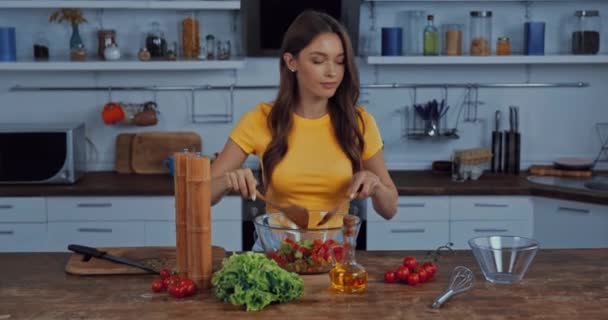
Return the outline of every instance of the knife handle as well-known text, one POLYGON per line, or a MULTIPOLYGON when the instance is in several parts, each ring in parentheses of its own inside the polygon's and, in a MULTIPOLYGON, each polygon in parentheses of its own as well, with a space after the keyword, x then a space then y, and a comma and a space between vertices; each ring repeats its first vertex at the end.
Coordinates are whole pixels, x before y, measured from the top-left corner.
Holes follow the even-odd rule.
POLYGON ((106 254, 106 252, 97 250, 97 249, 90 247, 79 245, 74 244, 70 244, 69 246, 68 244, 68 249, 74 252, 82 254, 86 256, 91 256, 97 258, 99 258, 106 254))

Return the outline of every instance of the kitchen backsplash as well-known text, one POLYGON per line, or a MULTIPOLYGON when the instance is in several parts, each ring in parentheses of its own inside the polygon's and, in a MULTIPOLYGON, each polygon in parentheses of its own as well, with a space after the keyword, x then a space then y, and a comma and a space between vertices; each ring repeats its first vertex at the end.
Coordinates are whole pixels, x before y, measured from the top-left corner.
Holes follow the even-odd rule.
MULTIPOLYGON (((520 130, 522 134, 522 169, 533 163, 547 163, 559 157, 570 156, 594 158, 600 147, 600 140, 595 130, 595 123, 608 121, 607 95, 608 81, 608 64, 536 65, 458 65, 380 66, 368 65, 363 58, 358 58, 362 83, 426 83, 571 82, 581 81, 591 83, 588 88, 500 88, 479 90, 478 122, 464 122, 466 109, 461 110, 460 121, 456 122, 465 91, 461 89, 449 89, 447 102, 451 107, 447 115, 447 126, 459 128, 460 139, 441 141, 409 140, 403 137, 404 125, 404 106, 413 104, 412 89, 363 89, 360 101, 376 118, 385 143, 385 155, 390 169, 429 169, 432 161, 449 159, 454 149, 490 146, 494 112, 498 109, 508 116, 508 105, 520 106, 520 130)), ((278 84, 278 60, 274 58, 246 58, 245 68, 234 71, 165 71, 93 72, 3 71, 0 75, 0 123, 81 121, 86 123, 87 135, 91 142, 88 152, 89 170, 113 170, 115 137, 118 133, 157 130, 196 131, 203 137, 203 153, 212 154, 221 150, 231 129, 241 116, 258 102, 273 100, 276 90, 235 90, 234 95, 234 122, 222 124, 192 124, 190 106, 191 96, 189 92, 103 92, 99 91, 15 92, 9 89, 16 85, 41 86, 71 86, 228 85, 235 83, 241 85, 278 84), (151 127, 106 126, 102 121, 101 108, 111 97, 115 101, 133 102, 156 101, 160 112, 158 125, 151 127)), ((371 42, 374 50, 380 51, 380 27, 396 25, 397 11, 422 9, 435 15, 437 25, 452 22, 467 24, 469 10, 493 10, 493 39, 503 35, 510 36, 513 52, 522 51, 525 7, 519 3, 443 2, 399 3, 381 3, 374 6, 375 20, 370 19, 369 3, 362 4, 360 34, 362 47, 371 42), (375 22, 375 36, 371 36, 369 28, 375 22)), ((159 21, 165 29, 169 41, 177 41, 177 25, 184 15, 179 12, 110 10, 103 11, 84 10, 89 22, 80 29, 86 47, 96 49, 96 30, 100 27, 117 29, 117 41, 124 53, 134 55, 143 44, 143 32, 149 30, 152 21, 159 21)), ((30 57, 34 39, 38 31, 45 31, 52 55, 67 55, 70 30, 66 25, 48 24, 51 9, 20 10, 1 9, 0 16, 1 25, 17 27, 17 55, 30 57)), ((569 50, 562 20, 571 17, 576 9, 598 9, 604 22, 608 12, 608 2, 571 1, 567 2, 535 2, 528 8, 531 18, 546 21, 545 54, 560 53, 569 50)), ((209 33, 234 43, 234 54, 239 55, 242 51, 240 43, 232 28, 236 17, 228 11, 198 12, 203 36, 209 33)), ((224 113, 230 102, 229 91, 202 91, 196 93, 196 113, 224 113)), ((418 103, 443 97, 442 89, 418 89, 415 95, 418 103)), ((608 37, 608 23, 603 23, 602 41, 608 37)), ((607 45, 602 45, 599 53, 608 54, 607 45)), ((503 116, 502 127, 508 128, 507 116, 503 116)), ((251 158, 247 165, 257 166, 256 158, 251 158)), ((238 22, 234 27, 241 30, 238 22)))

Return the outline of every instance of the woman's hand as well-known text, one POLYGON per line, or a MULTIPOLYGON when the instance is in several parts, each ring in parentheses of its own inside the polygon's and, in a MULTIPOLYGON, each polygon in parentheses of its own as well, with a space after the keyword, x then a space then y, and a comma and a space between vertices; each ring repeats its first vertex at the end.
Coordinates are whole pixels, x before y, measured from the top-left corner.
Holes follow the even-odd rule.
POLYGON ((226 172, 224 175, 226 184, 226 192, 239 192, 243 198, 248 199, 254 200, 256 192, 257 180, 254 176, 252 170, 248 168, 240 168, 235 170, 226 172))
POLYGON ((381 184, 380 178, 372 172, 367 170, 363 170, 358 172, 353 176, 351 185, 349 190, 351 199, 357 198, 359 199, 363 199, 374 195, 377 189, 381 184))

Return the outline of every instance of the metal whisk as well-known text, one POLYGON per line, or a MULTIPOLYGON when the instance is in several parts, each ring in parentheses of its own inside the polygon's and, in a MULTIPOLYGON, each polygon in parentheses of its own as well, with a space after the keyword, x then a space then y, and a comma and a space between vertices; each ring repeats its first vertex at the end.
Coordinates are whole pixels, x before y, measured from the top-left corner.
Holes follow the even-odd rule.
POLYGON ((450 276, 448 288, 439 295, 432 304, 432 308, 440 308, 442 304, 454 295, 455 295, 470 289, 474 283, 474 276, 473 272, 469 269, 463 266, 455 267, 450 276))

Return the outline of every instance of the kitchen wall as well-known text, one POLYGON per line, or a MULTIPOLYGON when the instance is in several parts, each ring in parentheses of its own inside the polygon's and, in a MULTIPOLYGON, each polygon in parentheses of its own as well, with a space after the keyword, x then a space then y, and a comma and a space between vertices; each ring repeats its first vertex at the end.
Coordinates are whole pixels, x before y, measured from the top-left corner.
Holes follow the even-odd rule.
MULTIPOLYGON (((361 57, 358 61, 362 83, 539 82, 564 82, 583 81, 592 84, 587 88, 502 89, 480 89, 478 98, 483 102, 478 111, 479 122, 463 122, 464 109, 458 122, 458 111, 465 91, 456 89, 449 91, 448 102, 451 107, 448 117, 448 126, 458 126, 461 139, 445 141, 413 141, 402 137, 404 118, 403 107, 412 103, 412 91, 408 89, 363 89, 360 102, 375 116, 384 138, 386 158, 390 169, 428 169, 433 160, 448 159, 453 149, 483 146, 489 146, 494 112, 502 109, 504 129, 507 125, 508 105, 520 105, 522 140, 522 163, 524 167, 532 163, 547 163, 558 157, 569 156, 595 158, 601 145, 595 129, 596 122, 608 122, 607 94, 608 82, 608 65, 562 65, 416 66, 370 66, 361 57)), ((234 123, 218 124, 195 124, 191 123, 190 92, 112 92, 111 99, 128 102, 157 101, 160 108, 160 121, 157 126, 144 128, 105 126, 100 117, 101 106, 110 98, 109 92, 15 92, 8 90, 15 85, 41 86, 178 85, 277 84, 278 62, 277 58, 246 58, 246 67, 237 71, 111 72, 0 72, 0 123, 33 122, 42 124, 50 122, 84 121, 92 144, 88 150, 89 170, 113 170, 115 136, 119 133, 155 130, 191 130, 201 133, 204 153, 220 152, 232 127, 241 115, 258 102, 272 100, 276 90, 237 90, 234 94, 234 123)), ((437 24, 456 22, 467 24, 469 10, 485 9, 494 11, 493 38, 503 35, 511 36, 513 51, 521 51, 526 8, 519 2, 438 2, 423 1, 412 3, 381 3, 374 6, 375 20, 371 19, 369 2, 362 4, 360 33, 362 46, 371 41, 371 49, 379 51, 379 27, 395 25, 397 13, 404 10, 423 9, 436 15, 437 24), (369 31, 373 23, 375 32, 369 31)), ((80 29, 88 49, 96 51, 96 30, 100 27, 116 29, 123 54, 132 55, 142 46, 143 34, 154 20, 161 22, 171 42, 178 38, 177 27, 184 13, 176 11, 86 10, 85 15, 90 21, 80 29)), ((565 19, 571 17, 576 9, 599 9, 603 20, 601 53, 608 54, 608 24, 608 1, 584 1, 556 2, 533 2, 528 11, 532 18, 547 21, 546 54, 561 53, 569 48, 565 19)), ((51 56, 66 56, 70 32, 68 26, 47 23, 52 10, 25 10, 1 9, 0 25, 16 26, 18 35, 18 54, 23 58, 31 57, 31 45, 36 33, 42 30, 49 40, 51 56)), ((240 30, 239 14, 226 11, 197 13, 203 34, 212 33, 217 37, 234 42, 236 54, 241 54, 240 42, 237 35, 240 30)), ((218 113, 228 109, 229 95, 225 91, 196 92, 196 113, 218 113)), ((442 91, 436 88, 417 91, 418 102, 441 97, 442 91)), ((248 165, 257 165, 256 158, 250 158, 248 165)))

